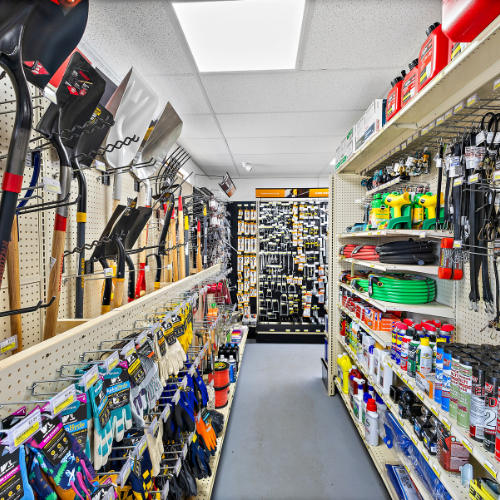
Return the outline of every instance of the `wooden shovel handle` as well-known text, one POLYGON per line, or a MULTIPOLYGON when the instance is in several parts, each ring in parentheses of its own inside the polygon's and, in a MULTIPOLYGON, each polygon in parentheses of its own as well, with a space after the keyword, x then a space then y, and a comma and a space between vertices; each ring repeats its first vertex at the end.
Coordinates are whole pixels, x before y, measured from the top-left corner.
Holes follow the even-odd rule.
POLYGON ((197 234, 197 272, 201 272, 202 270, 202 264, 201 245, 201 236, 199 231, 197 234))
POLYGON ((179 210, 178 214, 179 214, 178 218, 179 222, 178 227, 179 225, 179 234, 180 256, 180 279, 184 279, 186 276, 186 267, 185 252, 184 245, 185 241, 184 234, 184 220, 183 211, 179 210))
POLYGON ((51 306, 47 308, 44 331, 44 341, 55 336, 56 332, 59 305, 61 290, 62 266, 65 243, 65 231, 58 230, 54 230, 53 236, 52 253, 52 257, 55 261, 50 273, 48 286, 47 299, 49 300, 55 295, 55 299, 51 306))
MULTIPOLYGON (((11 240, 8 247, 7 256, 8 283, 9 299, 9 305, 11 310, 16 310, 21 308, 20 284, 19 248, 18 247, 18 237, 17 216, 14 217, 11 234, 11 240)), ((14 352, 19 352, 23 350, 22 335, 22 328, 21 315, 10 315, 11 334, 12 336, 17 335, 18 349, 14 352)))
POLYGON ((115 309, 122 306, 123 299, 124 284, 125 280, 123 278, 121 279, 116 278, 114 284, 113 309, 114 308, 115 309))

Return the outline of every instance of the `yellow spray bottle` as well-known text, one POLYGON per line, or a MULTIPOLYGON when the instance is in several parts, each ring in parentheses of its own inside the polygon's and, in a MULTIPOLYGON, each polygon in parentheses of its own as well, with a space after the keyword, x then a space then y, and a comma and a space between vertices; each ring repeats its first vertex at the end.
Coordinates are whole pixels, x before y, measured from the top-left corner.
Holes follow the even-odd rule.
POLYGON ((342 372, 342 389, 345 394, 348 394, 349 390, 349 372, 352 368, 352 364, 349 356, 345 352, 342 357, 338 362, 342 372))

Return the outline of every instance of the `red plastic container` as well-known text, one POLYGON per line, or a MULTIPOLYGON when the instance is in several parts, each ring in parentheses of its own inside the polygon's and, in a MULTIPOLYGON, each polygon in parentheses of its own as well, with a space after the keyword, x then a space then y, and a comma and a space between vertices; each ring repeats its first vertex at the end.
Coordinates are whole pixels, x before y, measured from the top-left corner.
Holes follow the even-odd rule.
POLYGON ((494 19, 500 15, 500 2, 496 0, 443 0, 442 15, 443 24, 442 28, 445 35, 455 42, 472 42, 494 19))
POLYGON ((409 65, 409 73, 405 77, 403 81, 402 87, 402 91, 401 108, 408 104, 417 93, 418 91, 419 60, 415 58, 409 65))
POLYGON ((392 87, 388 94, 386 104, 386 123, 401 109, 402 95, 402 91, 403 79, 407 73, 404 71, 402 71, 402 76, 398 76, 393 80, 391 82, 392 87))
POLYGON ((425 31, 428 36, 421 49, 419 57, 419 73, 418 90, 419 92, 448 64, 449 40, 443 32, 440 23, 434 23, 425 31))

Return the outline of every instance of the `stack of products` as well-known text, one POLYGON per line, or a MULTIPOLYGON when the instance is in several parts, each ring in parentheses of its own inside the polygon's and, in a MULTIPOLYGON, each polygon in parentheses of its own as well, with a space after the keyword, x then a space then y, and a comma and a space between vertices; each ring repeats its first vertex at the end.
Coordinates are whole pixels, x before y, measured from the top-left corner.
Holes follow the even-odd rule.
POLYGON ((367 260, 378 261, 380 257, 376 251, 376 245, 363 245, 349 244, 344 246, 340 250, 340 255, 346 258, 350 258, 362 260, 367 260))
POLYGON ((259 207, 260 256, 259 321, 269 322, 324 325, 325 312, 324 307, 327 284, 327 251, 327 202, 321 202, 305 200, 298 202, 261 202, 259 207))

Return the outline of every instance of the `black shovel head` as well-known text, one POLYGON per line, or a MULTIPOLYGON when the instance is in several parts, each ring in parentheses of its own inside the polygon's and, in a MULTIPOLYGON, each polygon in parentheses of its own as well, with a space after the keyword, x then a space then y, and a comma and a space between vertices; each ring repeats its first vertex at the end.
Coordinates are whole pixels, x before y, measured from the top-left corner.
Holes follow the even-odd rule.
MULTIPOLYGON (((118 205, 114 211, 111 217, 101 235, 99 239, 101 240, 105 237, 109 237, 113 234, 115 226, 123 213, 128 207, 123 205, 118 205)), ((98 259, 104 257, 106 254, 106 244, 101 244, 95 248, 91 258, 94 259, 98 259)), ((116 253, 116 248, 113 247, 112 253, 116 253)))
MULTIPOLYGON (((51 103, 39 124, 37 128, 41 133, 47 136, 64 131, 69 131, 76 125, 83 126, 90 118, 104 91, 105 82, 82 55, 76 52, 72 56, 56 93, 57 99, 57 104, 51 103)), ((76 130, 72 132, 67 132, 62 135, 69 138, 65 141, 65 145, 72 148, 77 144, 81 131, 76 130)))
POLYGON ((127 235, 124 242, 124 246, 126 250, 132 249, 150 218, 152 213, 152 207, 140 207, 136 210, 139 212, 135 221, 133 225, 127 235))
POLYGON ((79 43, 86 27, 89 7, 89 0, 83 0, 71 2, 62 0, 31 0, 38 3, 26 25, 22 43, 22 57, 27 80, 34 85, 43 89, 49 82, 52 77, 79 43))
POLYGON ((102 145, 113 122, 113 116, 102 104, 98 104, 88 123, 87 123, 75 149, 75 156, 81 155, 90 155, 79 160, 80 165, 90 166, 93 160, 96 155, 91 155, 91 151, 97 151, 102 145))

